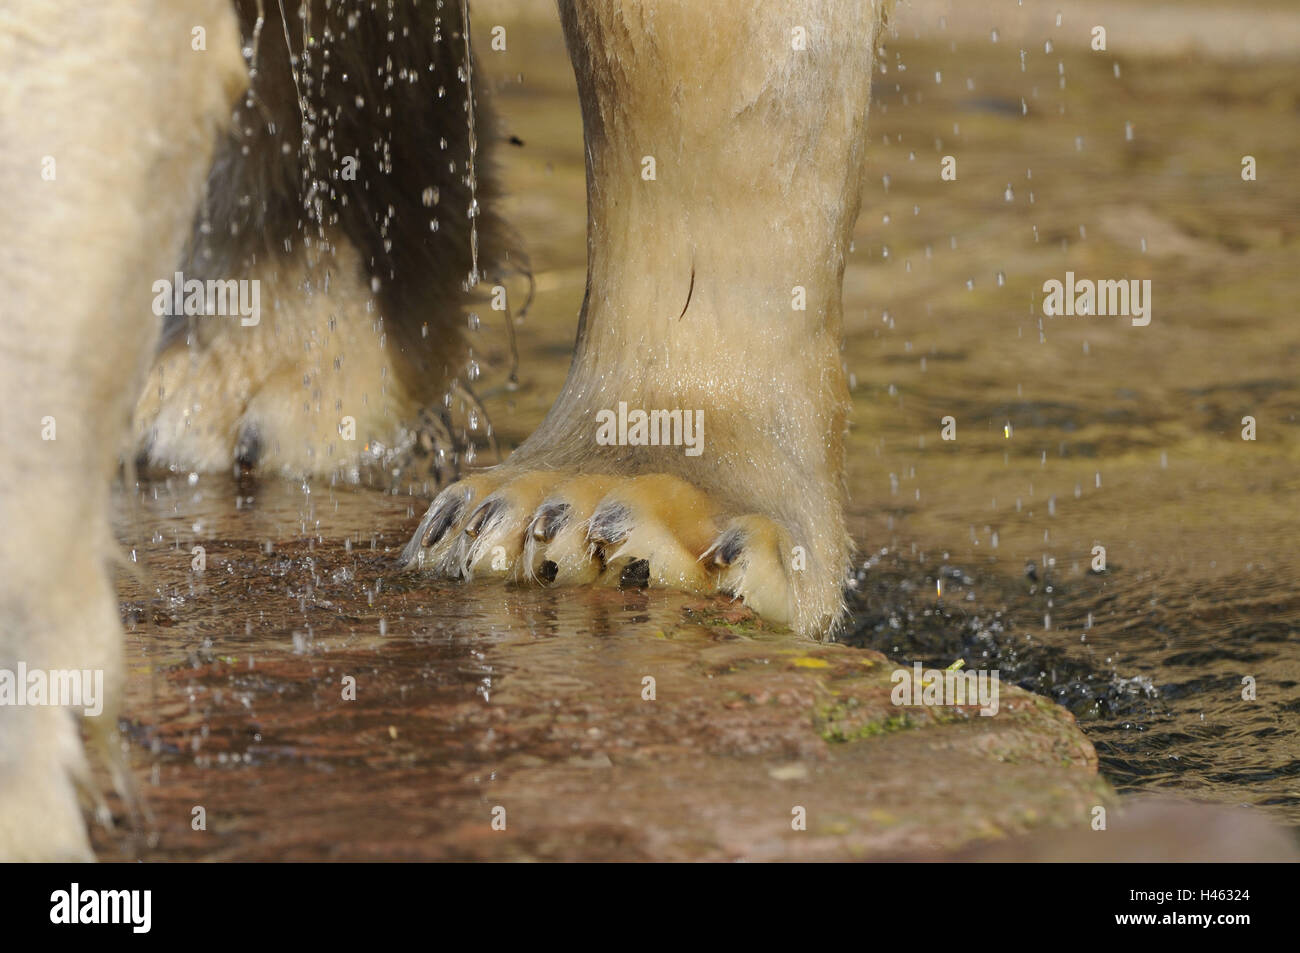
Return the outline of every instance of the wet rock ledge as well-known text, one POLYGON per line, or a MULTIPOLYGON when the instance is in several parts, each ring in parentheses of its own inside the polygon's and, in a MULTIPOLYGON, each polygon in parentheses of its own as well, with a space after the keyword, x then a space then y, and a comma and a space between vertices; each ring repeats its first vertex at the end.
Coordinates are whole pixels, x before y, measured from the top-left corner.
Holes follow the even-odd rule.
POLYGON ((478 859, 505 860, 794 860, 924 856, 1032 833, 1089 832, 1095 808, 1113 806, 1115 796, 1098 776, 1096 753, 1069 713, 1042 698, 1003 683, 996 716, 981 717, 976 706, 894 706, 891 697, 897 665, 874 651, 805 642, 767 628, 742 608, 655 591, 509 589, 491 584, 432 586, 420 578, 395 576, 385 551, 314 541, 277 544, 228 538, 210 543, 207 574, 198 580, 167 546, 149 554, 151 587, 123 579, 130 664, 126 725, 135 774, 154 822, 95 833, 102 859, 180 860, 478 859), (193 829, 198 806, 204 807, 205 829, 193 829))

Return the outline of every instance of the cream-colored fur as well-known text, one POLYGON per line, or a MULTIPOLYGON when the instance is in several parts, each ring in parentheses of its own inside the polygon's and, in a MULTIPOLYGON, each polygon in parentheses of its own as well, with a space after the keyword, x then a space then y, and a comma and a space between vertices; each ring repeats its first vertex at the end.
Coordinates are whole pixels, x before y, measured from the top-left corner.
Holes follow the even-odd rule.
POLYGON ((840 357, 841 281, 858 202, 873 54, 882 10, 873 0, 785 4, 750 2, 566 3, 559 4, 582 103, 588 175, 588 280, 576 351, 565 389, 541 426, 504 465, 449 488, 434 503, 407 554, 412 563, 453 577, 488 572, 529 579, 547 559, 556 565, 556 583, 613 577, 631 560, 648 559, 650 582, 694 590, 732 592, 767 616, 813 638, 830 633, 842 614, 842 581, 850 553, 843 521, 844 430, 849 396, 840 357), (705 446, 697 457, 674 447, 599 446, 596 413, 622 403, 634 408, 704 410, 705 446), (615 484, 594 502, 574 473, 625 477, 659 473, 664 479, 615 484), (566 513, 567 535, 542 541, 530 528, 546 508, 566 513), (682 483, 709 496, 712 506, 686 505, 682 483), (620 526, 617 541, 600 538, 612 515, 620 526), (794 49, 795 27, 804 30, 806 49, 794 49), (655 178, 645 179, 646 156, 654 159, 655 178))
MULTIPOLYGON (((9 0, 0 6, 0 208, 0 407, 0 668, 102 669, 109 702, 86 727, 106 751, 115 732, 122 677, 122 629, 108 569, 115 550, 109 527, 109 492, 158 327, 150 308, 151 282, 172 270, 190 225, 219 126, 244 80, 234 21, 224 0, 104 0, 91 4, 62 0, 9 0), (193 28, 205 29, 206 52, 191 50, 193 28), (54 179, 42 178, 45 156, 53 160, 54 179)), ((86 779, 78 713, 62 708, 0 706, 0 859, 90 858, 75 784, 86 779)))
POLYGON ((261 445, 259 469, 292 477, 340 472, 353 477, 361 460, 380 458, 404 439, 404 426, 418 414, 419 402, 408 386, 414 375, 403 367, 402 355, 388 345, 377 301, 366 285, 356 250, 343 238, 321 253, 300 245, 295 254, 259 266, 247 276, 260 282, 262 315, 256 324, 245 326, 237 316, 201 316, 194 319, 192 335, 178 338, 158 356, 136 408, 134 429, 152 464, 202 471, 231 470, 241 434, 256 433, 261 445))

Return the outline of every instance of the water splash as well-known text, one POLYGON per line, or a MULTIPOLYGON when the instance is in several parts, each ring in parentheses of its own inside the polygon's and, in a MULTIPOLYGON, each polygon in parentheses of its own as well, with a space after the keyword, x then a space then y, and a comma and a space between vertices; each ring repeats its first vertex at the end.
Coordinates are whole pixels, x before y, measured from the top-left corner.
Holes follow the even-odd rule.
POLYGON ((478 239, 477 220, 479 211, 475 162, 477 149, 475 125, 470 23, 468 0, 461 0, 462 27, 465 55, 464 78, 467 98, 468 144, 467 184, 470 190, 470 201, 468 211, 470 232, 471 268, 468 278, 467 290, 471 290, 478 285, 480 278, 478 267, 478 239))

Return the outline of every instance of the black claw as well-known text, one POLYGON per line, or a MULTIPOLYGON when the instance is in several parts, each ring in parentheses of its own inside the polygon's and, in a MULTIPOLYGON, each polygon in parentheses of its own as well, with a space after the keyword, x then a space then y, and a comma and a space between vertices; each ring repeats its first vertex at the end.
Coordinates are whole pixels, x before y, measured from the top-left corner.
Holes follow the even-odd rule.
POLYGON ((263 453, 263 448, 260 434, 256 426, 250 424, 243 427, 238 435, 234 452, 234 456, 238 471, 242 473, 246 473, 254 469, 263 453))
POLYGON ((532 523, 531 534, 537 540, 544 542, 550 542, 564 525, 568 522, 571 506, 566 503, 547 503, 540 508, 532 523))
POLYGON ((439 542, 459 516, 465 504, 461 497, 452 497, 444 506, 431 515, 427 528, 421 538, 420 547, 426 548, 439 542))
POLYGON ((484 501, 474 512, 464 530, 465 534, 471 538, 477 538, 483 528, 502 508, 504 504, 498 497, 484 501))
POLYGON ((738 530, 729 530, 716 542, 713 548, 713 559, 716 566, 727 566, 735 562, 743 550, 746 541, 744 532, 738 530))
POLYGON ((539 581, 546 585, 549 585, 554 582, 558 574, 558 566, 556 562, 549 560, 545 560, 541 565, 537 571, 536 575, 539 581))
POLYGON ((639 559, 631 562, 621 571, 619 587, 625 589, 632 588, 647 588, 649 584, 649 564, 647 559, 639 559))
POLYGON ((587 534, 590 541, 600 544, 611 545, 621 543, 630 533, 632 525, 631 509, 622 503, 614 503, 598 509, 590 521, 587 534))

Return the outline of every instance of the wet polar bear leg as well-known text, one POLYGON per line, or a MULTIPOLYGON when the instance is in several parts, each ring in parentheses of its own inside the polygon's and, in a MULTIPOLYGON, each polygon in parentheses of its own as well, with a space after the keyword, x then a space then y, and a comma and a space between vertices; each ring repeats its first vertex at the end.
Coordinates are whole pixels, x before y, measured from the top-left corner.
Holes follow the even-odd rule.
POLYGON ((460 395, 468 375, 464 308, 476 299, 467 280, 474 269, 489 283, 522 262, 506 262, 506 239, 496 211, 492 156, 497 139, 489 102, 468 79, 475 74, 459 2, 374 3, 369 0, 311 0, 290 5, 234 0, 243 45, 257 70, 214 154, 206 199, 157 305, 167 312, 161 346, 134 414, 138 454, 151 466, 207 472, 253 471, 284 476, 359 479, 364 467, 413 469, 428 454, 439 485, 455 472, 460 449, 443 395, 460 395), (212 299, 174 297, 175 284, 213 289, 212 299))
POLYGON ((0 371, 0 641, 0 678, 25 670, 101 672, 102 695, 91 705, 15 704, 12 696, 0 705, 0 860, 92 859, 81 804, 93 800, 81 734, 83 720, 94 747, 109 755, 120 787, 126 779, 114 741, 122 687, 122 630, 108 565, 117 550, 110 531, 110 487, 126 442, 130 416, 159 327, 151 306, 151 284, 171 271, 197 207, 220 123, 227 119, 244 71, 228 0, 8 0, 0 9, 0 63, 5 63, 6 83, 0 94, 0 371), (203 50, 194 49, 201 28, 203 50))
POLYGON ((844 524, 844 433, 849 394, 840 358, 842 274, 858 204, 872 61, 883 5, 869 0, 787 3, 583 3, 562 1, 561 16, 581 98, 588 181, 588 279, 573 362, 561 395, 540 427, 504 464, 450 486, 435 499, 405 553, 407 564, 458 579, 487 574, 551 584, 637 582, 737 596, 765 617, 815 639, 832 633, 843 611, 842 584, 851 548, 844 524))

